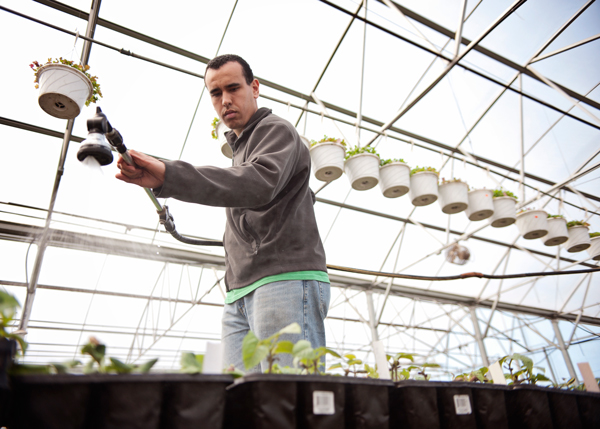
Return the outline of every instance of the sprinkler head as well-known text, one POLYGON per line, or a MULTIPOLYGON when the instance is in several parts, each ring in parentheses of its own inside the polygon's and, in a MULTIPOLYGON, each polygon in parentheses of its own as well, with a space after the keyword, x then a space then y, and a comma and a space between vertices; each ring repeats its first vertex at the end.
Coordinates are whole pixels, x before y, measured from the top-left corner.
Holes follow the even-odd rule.
POLYGON ((78 160, 83 162, 88 156, 94 157, 98 162, 102 166, 112 163, 113 157, 111 147, 107 142, 104 135, 108 132, 108 122, 106 117, 98 106, 97 108, 96 115, 87 120, 88 136, 83 142, 77 153, 78 160))

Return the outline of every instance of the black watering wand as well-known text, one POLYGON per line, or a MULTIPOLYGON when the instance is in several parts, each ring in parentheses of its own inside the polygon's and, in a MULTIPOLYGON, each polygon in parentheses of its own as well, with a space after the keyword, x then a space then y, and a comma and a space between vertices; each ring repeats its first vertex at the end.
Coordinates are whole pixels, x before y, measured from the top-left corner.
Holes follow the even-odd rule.
MULTIPOLYGON (((96 114, 87 120, 88 138, 82 142, 82 145, 77 153, 78 160, 83 162, 89 155, 97 160, 99 164, 103 166, 112 163, 113 157, 111 147, 105 142, 108 141, 129 165, 135 165, 135 164, 123 142, 123 138, 117 129, 112 127, 105 114, 97 107, 96 114)), ((176 230, 173 217, 170 213, 167 206, 162 206, 149 188, 143 188, 154 205, 159 215, 159 221, 172 236, 178 240, 187 244, 211 246, 223 246, 222 241, 193 239, 180 235, 176 230)))

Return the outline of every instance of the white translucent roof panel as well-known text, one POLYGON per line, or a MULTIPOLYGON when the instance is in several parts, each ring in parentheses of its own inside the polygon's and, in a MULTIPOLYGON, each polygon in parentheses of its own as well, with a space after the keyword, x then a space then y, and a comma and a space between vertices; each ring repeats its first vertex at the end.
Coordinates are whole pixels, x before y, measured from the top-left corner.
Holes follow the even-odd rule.
MULTIPOLYGON (((549 39, 587 4, 584 0, 571 2, 527 0, 448 70, 454 54, 466 52, 467 44, 455 45, 463 1, 399 1, 391 8, 382 1, 369 1, 367 13, 356 0, 162 3, 103 0, 89 58, 90 71, 99 78, 104 96, 98 104, 130 148, 159 157, 224 168, 232 165, 210 134, 214 111, 202 79, 206 60, 221 53, 236 53, 246 58, 261 81, 258 104, 291 121, 306 138, 317 140, 324 136, 344 138, 349 146, 371 144, 384 159, 403 158, 410 167, 431 166, 439 170, 441 179, 461 178, 472 188, 504 188, 518 195, 520 205, 590 223, 590 231, 600 231, 599 155, 600 127, 598 39, 528 64, 535 54, 551 54, 599 34, 599 4, 592 3, 553 41, 549 39)), ((223 300, 224 249, 192 246, 176 241, 159 226, 155 208, 143 190, 115 180, 116 162, 95 171, 77 161, 78 140, 87 136, 86 122, 97 106, 84 107, 74 125, 67 153, 62 152, 67 121, 50 117, 39 108, 29 63, 51 56, 79 60, 85 41, 45 24, 85 35, 90 0, 27 2, 0 0, 0 34, 5 62, 0 90, 5 101, 0 106, 0 252, 6 256, 0 266, 0 285, 26 303, 26 286, 37 286, 27 328, 31 348, 25 361, 44 362, 78 357, 78 348, 92 334, 108 344, 109 355, 136 362, 160 356, 160 369, 176 370, 181 350, 205 351, 207 341, 218 341, 223 300), (39 238, 48 237, 48 246, 37 261, 39 238), (41 22, 6 11, 7 7, 41 22), (50 209, 47 235, 43 230, 50 209)), ((327 325, 328 345, 372 361, 370 317, 376 315, 377 335, 388 351, 417 352, 419 362, 437 362, 443 367, 435 376, 444 379, 516 351, 526 353, 540 366, 553 368, 557 381, 572 376, 558 344, 560 331, 573 363, 587 360, 600 372, 597 336, 600 319, 599 275, 595 273, 485 280, 421 281, 329 270, 334 287, 327 325), (475 322, 484 336, 485 353, 478 347, 475 322)), ((375 271, 442 277, 474 272, 498 275, 597 268, 587 251, 569 253, 564 246, 548 247, 540 240, 524 240, 515 224, 502 229, 469 220, 465 214, 444 215, 438 202, 424 207, 413 206, 409 195, 386 199, 378 186, 366 191, 354 191, 346 175, 328 184, 311 176, 310 185, 316 194, 315 213, 329 264, 375 271), (465 266, 448 263, 445 252, 456 241, 472 254, 465 266)), ((179 234, 221 240, 225 226, 224 209, 161 199, 174 217, 179 234)), ((494 24, 513 2, 467 1, 462 36, 472 42, 494 24)))

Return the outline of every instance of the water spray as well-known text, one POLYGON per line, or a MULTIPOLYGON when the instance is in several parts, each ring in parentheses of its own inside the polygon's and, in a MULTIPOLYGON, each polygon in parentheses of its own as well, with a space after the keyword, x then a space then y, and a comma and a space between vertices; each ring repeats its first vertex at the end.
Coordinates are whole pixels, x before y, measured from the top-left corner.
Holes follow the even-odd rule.
MULTIPOLYGON (((106 116, 102 111, 100 107, 97 107, 95 116, 87 120, 88 136, 83 142, 77 153, 77 157, 79 161, 83 162, 87 157, 91 156, 96 159, 101 166, 107 165, 113 162, 112 146, 130 166, 136 165, 123 142, 123 138, 117 129, 112 127, 106 116), (110 146, 106 141, 110 142, 110 146)), ((170 214, 167 206, 162 206, 149 188, 143 188, 155 207, 159 216, 159 223, 176 239, 187 244, 211 246, 222 246, 223 242, 214 240, 201 240, 189 238, 181 235, 176 231, 173 216, 170 214)))

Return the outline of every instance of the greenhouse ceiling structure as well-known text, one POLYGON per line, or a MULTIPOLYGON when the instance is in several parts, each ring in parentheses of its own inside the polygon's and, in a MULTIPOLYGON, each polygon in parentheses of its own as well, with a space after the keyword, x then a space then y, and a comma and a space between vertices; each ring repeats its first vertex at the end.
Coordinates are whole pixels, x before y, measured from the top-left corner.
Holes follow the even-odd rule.
MULTIPOLYGON (((182 351, 204 353, 209 342, 219 342, 224 292, 224 250, 220 247, 197 246, 176 241, 160 224, 154 204, 141 188, 115 180, 116 161, 101 168, 78 161, 77 152, 88 135, 87 122, 99 105, 128 147, 161 158, 226 168, 232 165, 211 134, 214 111, 204 85, 205 64, 218 54, 235 53, 247 59, 260 83, 259 105, 290 121, 307 140, 344 139, 348 147, 373 147, 382 160, 403 160, 410 168, 431 167, 438 171, 441 185, 470 191, 467 210, 449 214, 440 184, 440 199, 428 205, 413 205, 416 183, 403 195, 384 195, 382 182, 368 190, 353 189, 348 173, 327 183, 311 175, 311 187, 316 195, 315 209, 333 288, 327 323, 327 346, 374 363, 372 343, 379 340, 388 354, 413 353, 416 365, 439 364, 427 372, 439 380, 488 365, 511 353, 527 355, 557 384, 572 378, 582 381, 577 364, 586 361, 600 377, 600 300, 599 243, 587 235, 600 229, 600 2, 581 0, 227 0, 217 1, 0 0, 0 37, 3 42, 0 117, 0 285, 22 303, 12 329, 24 335, 30 346, 22 361, 36 364, 80 358, 80 349, 92 335, 107 345, 107 355, 135 363, 159 357, 155 370, 178 370, 182 351), (41 109, 30 64, 60 57, 89 65, 104 95, 72 120, 54 118, 41 109), (570 240, 558 245, 546 236, 527 238, 525 217, 532 214, 570 240), (491 199, 494 190, 509 191, 517 197, 506 225, 491 225, 500 211, 491 199), (493 217, 471 220, 476 193, 494 204, 493 217), (545 221, 546 215, 562 215, 564 220, 545 221), (565 230, 565 221, 584 223, 565 230)), ((158 199, 170 209, 179 233, 189 238, 221 240, 225 225, 225 209, 158 199)))

